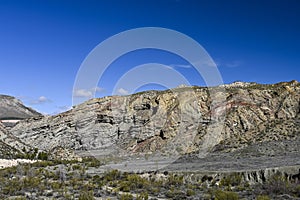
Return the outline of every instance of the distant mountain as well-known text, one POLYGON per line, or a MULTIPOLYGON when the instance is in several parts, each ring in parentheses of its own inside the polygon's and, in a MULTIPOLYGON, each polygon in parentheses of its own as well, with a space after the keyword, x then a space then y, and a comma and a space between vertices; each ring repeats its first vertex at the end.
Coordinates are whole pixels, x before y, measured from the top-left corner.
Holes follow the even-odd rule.
MULTIPOLYGON (((126 96, 114 96, 97 99, 92 99, 77 106, 71 110, 54 116, 46 116, 38 118, 31 118, 21 121, 11 129, 12 134, 28 145, 50 152, 57 148, 62 148, 82 153, 89 151, 95 151, 102 154, 116 155, 121 152, 126 155, 151 153, 159 151, 165 154, 179 154, 196 153, 201 156, 205 156, 210 153, 217 152, 230 152, 241 151, 251 145, 273 142, 278 142, 282 145, 286 141, 295 141, 300 144, 300 84, 296 81, 268 85, 264 84, 238 82, 211 88, 201 87, 182 87, 164 91, 148 91, 126 96)), ((270 148, 266 148, 261 154, 269 154, 270 148)), ((292 151, 297 151, 297 146, 294 146, 292 151)), ((7 109, 6 113, 14 113, 7 109)))
POLYGON ((28 107, 24 106, 24 104, 19 100, 14 97, 5 95, 0 95, 0 120, 18 120, 34 117, 42 116, 42 114, 38 113, 38 112, 28 107))
POLYGON ((18 121, 32 117, 40 117, 43 115, 38 112, 34 110, 31 108, 27 107, 19 100, 14 97, 6 95, 0 95, 0 120, 5 127, 9 128, 14 126, 18 121))

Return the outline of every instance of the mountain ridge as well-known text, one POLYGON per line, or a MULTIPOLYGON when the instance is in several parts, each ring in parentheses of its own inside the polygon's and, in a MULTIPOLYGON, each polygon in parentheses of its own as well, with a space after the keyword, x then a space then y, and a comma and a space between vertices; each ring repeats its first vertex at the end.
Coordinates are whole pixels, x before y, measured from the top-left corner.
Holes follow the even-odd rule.
POLYGON ((33 109, 25 106, 22 102, 14 97, 7 95, 0 94, 0 120, 5 120, 14 119, 19 120, 31 117, 40 116, 42 116, 43 115, 33 109))

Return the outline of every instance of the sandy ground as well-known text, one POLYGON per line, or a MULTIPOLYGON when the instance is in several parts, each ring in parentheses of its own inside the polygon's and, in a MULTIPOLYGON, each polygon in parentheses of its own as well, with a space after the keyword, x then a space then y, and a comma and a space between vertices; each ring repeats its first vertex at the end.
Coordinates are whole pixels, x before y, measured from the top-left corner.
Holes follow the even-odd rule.
POLYGON ((0 159, 0 169, 8 167, 10 167, 18 165, 20 163, 33 163, 38 161, 36 160, 20 159, 0 159))

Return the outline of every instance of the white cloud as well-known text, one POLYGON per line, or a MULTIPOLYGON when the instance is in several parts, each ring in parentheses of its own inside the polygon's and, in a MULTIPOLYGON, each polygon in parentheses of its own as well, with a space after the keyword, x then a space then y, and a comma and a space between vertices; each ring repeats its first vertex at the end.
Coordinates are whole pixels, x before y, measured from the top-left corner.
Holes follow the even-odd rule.
POLYGON ((40 96, 38 99, 39 102, 47 102, 49 100, 44 96, 40 96))
POLYGON ((97 87, 93 89, 97 92, 104 92, 106 90, 103 88, 97 87))
POLYGON ((117 91, 118 94, 123 95, 128 95, 129 93, 129 91, 128 91, 123 88, 119 88, 117 91))
POLYGON ((84 89, 78 89, 76 90, 75 90, 73 95, 75 96, 73 97, 78 97, 91 98, 92 96, 92 91, 84 89))
POLYGON ((40 96, 39 98, 31 101, 30 104, 32 105, 41 104, 53 102, 51 100, 44 96, 40 96))
POLYGON ((74 91, 74 97, 88 98, 92 98, 93 97, 93 93, 96 92, 104 92, 105 90, 104 88, 96 87, 95 88, 87 89, 78 89, 74 91))

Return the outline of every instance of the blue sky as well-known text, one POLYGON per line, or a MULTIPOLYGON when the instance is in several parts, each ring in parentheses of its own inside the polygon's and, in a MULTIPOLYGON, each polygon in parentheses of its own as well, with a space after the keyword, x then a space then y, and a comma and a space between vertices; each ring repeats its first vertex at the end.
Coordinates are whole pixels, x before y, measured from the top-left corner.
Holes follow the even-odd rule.
MULTIPOLYGON (((300 0, 226 0, 221 1, 207 0, 129 0, 100 0, 96 1, 88 0, 41 0, 37 1, 27 0, 0 0, 0 93, 16 96, 27 105, 44 113, 53 114, 64 110, 72 105, 72 91, 77 72, 81 64, 90 51, 107 38, 126 30, 142 27, 162 27, 175 30, 188 35, 204 47, 217 64, 224 82, 229 83, 238 80, 250 82, 273 83, 282 81, 299 80, 300 68, 300 0)), ((176 65, 176 70, 188 78, 192 85, 206 85, 200 77, 195 76, 192 68, 188 68, 186 61, 170 53, 157 50, 140 50, 120 57, 108 68, 97 89, 97 96, 111 95, 113 86, 120 76, 133 67, 141 64, 154 62, 169 65, 176 65)), ((158 88, 161 86, 147 85, 139 89, 146 89, 158 88)), ((77 95, 88 96, 88 91, 82 91, 77 95)), ((124 90, 118 92, 126 94, 124 90)))

